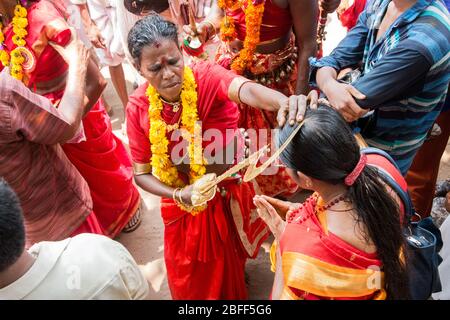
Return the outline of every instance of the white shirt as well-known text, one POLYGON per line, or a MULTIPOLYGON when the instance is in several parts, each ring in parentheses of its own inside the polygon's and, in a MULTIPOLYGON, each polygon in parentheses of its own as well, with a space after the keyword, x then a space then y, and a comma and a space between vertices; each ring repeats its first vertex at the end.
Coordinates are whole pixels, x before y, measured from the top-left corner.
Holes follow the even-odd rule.
POLYGON ((83 234, 57 242, 40 242, 29 249, 29 253, 37 259, 30 269, 20 278, 5 288, 0 289, 0 300, 35 300, 39 299, 52 300, 66 299, 71 300, 104 299, 124 300, 145 299, 148 294, 148 284, 131 255, 121 244, 104 236, 89 234, 83 234))

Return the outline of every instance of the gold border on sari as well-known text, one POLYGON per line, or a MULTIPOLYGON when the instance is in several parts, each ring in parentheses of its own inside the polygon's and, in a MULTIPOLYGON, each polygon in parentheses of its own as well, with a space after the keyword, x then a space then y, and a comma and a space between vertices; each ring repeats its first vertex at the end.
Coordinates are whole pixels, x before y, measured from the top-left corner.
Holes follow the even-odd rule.
POLYGON ((386 297, 383 289, 384 283, 384 273, 378 270, 366 269, 357 269, 337 266, 303 254, 294 252, 284 252, 282 256, 282 262, 285 285, 294 288, 319 296, 332 298, 343 297, 354 298, 368 296, 376 293, 375 299, 382 299, 386 297), (371 285, 373 281, 371 279, 380 279, 381 288, 371 285))
POLYGON ((267 225, 256 237, 252 243, 244 231, 244 224, 242 216, 242 212, 238 201, 234 197, 230 197, 230 207, 233 219, 241 241, 245 249, 249 256, 253 256, 256 250, 256 248, 262 237, 266 235, 268 229, 267 225))

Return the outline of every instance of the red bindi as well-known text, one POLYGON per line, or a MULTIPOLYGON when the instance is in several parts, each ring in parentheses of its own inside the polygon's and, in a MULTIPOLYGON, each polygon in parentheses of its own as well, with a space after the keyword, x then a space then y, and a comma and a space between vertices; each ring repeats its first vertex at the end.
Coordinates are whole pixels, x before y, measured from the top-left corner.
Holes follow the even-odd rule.
POLYGON ((158 48, 162 45, 158 42, 154 42, 156 43, 153 45, 157 46, 155 47, 158 48))

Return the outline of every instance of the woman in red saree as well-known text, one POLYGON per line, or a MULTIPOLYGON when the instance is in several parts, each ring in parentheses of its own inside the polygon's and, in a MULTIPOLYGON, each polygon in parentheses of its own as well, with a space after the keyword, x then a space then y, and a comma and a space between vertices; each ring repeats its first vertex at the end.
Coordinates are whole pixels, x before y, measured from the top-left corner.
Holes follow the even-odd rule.
MULTIPOLYGON (((110 237, 114 237, 122 230, 138 211, 140 199, 139 194, 133 183, 133 178, 131 162, 122 142, 113 134, 109 118, 99 97, 106 84, 101 78, 97 68, 93 62, 89 62, 87 88, 89 102, 93 107, 83 120, 83 124, 86 141, 77 144, 66 143, 63 148, 67 156, 88 183, 93 201, 94 212, 102 229, 102 233, 110 237)), ((63 93, 68 67, 61 55, 48 43, 52 42, 64 47, 69 41, 71 37, 71 32, 67 23, 64 18, 64 12, 61 7, 46 0, 30 2, 26 4, 28 24, 26 29, 28 33, 25 39, 27 48, 32 58, 28 61, 28 66, 24 71, 23 82, 32 90, 50 99, 57 108, 63 93)), ((12 40, 15 32, 10 24, 5 30, 5 45, 9 52, 17 47, 12 40)), ((100 233, 99 228, 92 229, 89 224, 74 231, 73 235, 82 232, 91 232, 100 233)), ((14 6, 16 1, 8 0, 14 6)))
MULTIPOLYGON (((256 196, 255 201, 259 213, 266 221, 273 232, 278 244, 272 248, 272 261, 276 263, 276 273, 272 295, 272 299, 407 299, 409 295, 408 284, 408 276, 402 254, 404 247, 400 209, 395 199, 386 187, 377 171, 366 164, 367 159, 365 154, 360 154, 359 147, 350 129, 343 118, 334 110, 328 107, 320 107, 316 110, 307 111, 303 125, 280 156, 289 173, 302 188, 316 191, 303 205, 287 203, 272 198, 256 196), (277 212, 287 213, 287 223, 282 220, 277 212)), ((286 126, 280 132, 280 143, 285 142, 294 130, 286 126)))
MULTIPOLYGON (((207 177, 209 172, 220 174, 235 162, 236 150, 243 150, 243 142, 238 142, 237 149, 233 145, 239 136, 238 124, 239 114, 235 101, 244 101, 250 105, 257 105, 273 111, 279 110, 281 120, 289 99, 282 94, 249 81, 215 64, 203 61, 186 68, 179 46, 176 25, 156 15, 150 15, 137 23, 129 34, 129 47, 135 66, 148 82, 137 89, 130 97, 127 109, 127 128, 137 184, 145 190, 161 197, 161 215, 165 225, 164 244, 164 254, 170 290, 174 299, 246 299, 247 293, 244 278, 245 259, 255 257, 262 242, 269 232, 264 223, 257 215, 252 199, 255 192, 251 183, 243 183, 238 175, 227 179, 219 184, 219 190, 203 209, 192 213, 184 208, 192 204, 193 180, 188 178, 195 174, 192 155, 179 152, 179 137, 173 138, 179 132, 178 128, 188 129, 191 116, 201 122, 201 142, 208 165, 202 164, 205 170, 198 177, 207 177), (206 154, 212 145, 216 151, 214 162, 206 154), (230 162, 218 154, 232 154, 230 162), (214 135, 214 142, 207 138, 210 133, 214 135)), ((295 104, 301 107, 302 99, 293 96, 295 104)))
MULTIPOLYGON (((199 37, 205 42, 213 38, 220 28, 220 37, 222 41, 217 51, 216 60, 219 64, 263 85, 281 92, 286 95, 299 94, 306 94, 309 90, 308 80, 309 76, 309 65, 308 58, 316 55, 316 45, 318 6, 318 0, 245 0, 241 1, 227 0, 213 0, 211 11, 204 21, 198 25, 199 37), (258 17, 262 10, 262 19, 258 17), (249 60, 244 62, 246 54, 249 60), (240 59, 243 63, 235 63, 240 59), (251 49, 251 43, 256 47, 251 49)), ((272 129, 276 128, 276 114, 270 111, 253 108, 241 103, 239 105, 240 114, 239 126, 246 129, 256 129, 261 143, 252 147, 255 151, 272 140, 272 129)), ((255 178, 262 193, 271 196, 282 196, 286 197, 295 193, 298 187, 283 168, 278 168, 275 172, 271 170, 255 178)), ((336 0, 323 0, 322 4, 326 12, 332 12, 337 8, 336 0)), ((192 34, 190 27, 186 26, 185 31, 192 34)))

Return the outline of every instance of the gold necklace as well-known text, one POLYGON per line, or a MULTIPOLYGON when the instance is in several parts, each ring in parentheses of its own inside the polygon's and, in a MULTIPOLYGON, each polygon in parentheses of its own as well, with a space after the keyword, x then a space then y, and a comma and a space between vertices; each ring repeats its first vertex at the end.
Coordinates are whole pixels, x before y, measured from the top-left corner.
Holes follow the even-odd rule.
POLYGON ((175 113, 179 111, 180 110, 180 106, 181 102, 179 101, 175 102, 171 102, 167 101, 160 96, 160 100, 164 103, 172 106, 172 111, 175 113))

